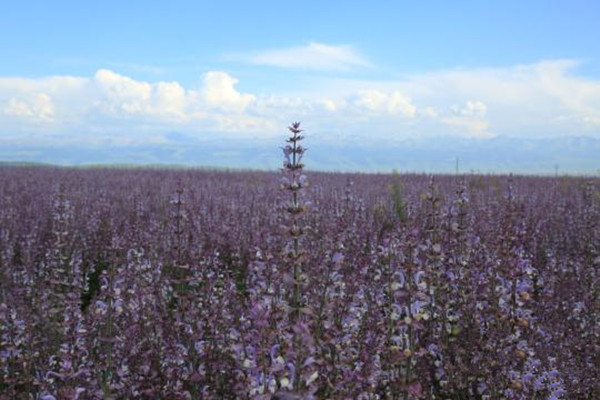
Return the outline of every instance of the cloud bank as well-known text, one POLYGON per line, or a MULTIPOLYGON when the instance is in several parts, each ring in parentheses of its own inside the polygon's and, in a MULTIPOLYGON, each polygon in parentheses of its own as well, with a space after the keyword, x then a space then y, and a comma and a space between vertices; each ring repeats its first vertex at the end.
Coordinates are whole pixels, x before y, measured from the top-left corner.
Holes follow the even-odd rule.
MULTIPOLYGON (((570 60, 551 60, 529 65, 483 69, 460 69, 409 75, 386 81, 354 80, 326 76, 319 78, 301 94, 285 94, 285 86, 277 93, 250 93, 238 89, 239 80, 230 72, 216 70, 203 72, 196 87, 185 87, 177 81, 144 81, 107 69, 100 69, 90 77, 57 76, 35 79, 0 77, 0 143, 18 144, 74 142, 95 144, 165 143, 170 132, 183 132, 196 138, 218 135, 243 138, 280 136, 290 120, 303 120, 319 140, 350 140, 384 144, 392 140, 415 137, 442 136, 486 139, 499 136, 524 137, 565 137, 579 135, 600 138, 600 82, 576 75, 577 62, 570 60)), ((315 44, 280 52, 265 52, 260 60, 286 65, 287 60, 297 56, 297 50, 306 55, 331 54, 331 58, 323 57, 322 66, 363 65, 363 61, 347 49, 315 44)))

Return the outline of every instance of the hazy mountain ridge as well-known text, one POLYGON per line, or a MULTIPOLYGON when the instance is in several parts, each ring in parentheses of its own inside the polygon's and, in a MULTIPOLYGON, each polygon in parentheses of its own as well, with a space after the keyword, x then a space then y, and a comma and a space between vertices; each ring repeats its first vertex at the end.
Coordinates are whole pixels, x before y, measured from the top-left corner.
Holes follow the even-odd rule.
MULTIPOLYGON (((566 173, 577 174, 596 174, 600 167, 600 138, 582 136, 559 138, 528 139, 505 137, 498 137, 490 139, 476 139, 445 137, 404 139, 395 141, 384 147, 379 143, 331 143, 309 135, 306 141, 309 150, 305 157, 307 168, 315 170, 385 172, 394 170, 421 172, 455 172, 458 157, 458 168, 460 172, 504 173, 508 172, 540 174, 566 173)), ((183 133, 173 133, 166 136, 167 141, 161 145, 115 146, 41 146, 3 145, 0 149, 0 160, 7 162, 66 165, 105 165, 109 164, 195 166, 227 168, 276 169, 281 166, 281 143, 274 139, 216 140, 198 140, 183 133)))

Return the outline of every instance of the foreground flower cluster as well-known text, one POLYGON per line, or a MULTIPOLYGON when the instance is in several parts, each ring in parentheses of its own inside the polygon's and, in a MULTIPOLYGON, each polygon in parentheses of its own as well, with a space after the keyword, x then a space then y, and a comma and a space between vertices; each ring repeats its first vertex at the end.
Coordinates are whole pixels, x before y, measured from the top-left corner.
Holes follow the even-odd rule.
POLYGON ((600 186, 597 179, 488 176, 373 175, 309 173, 311 186, 302 170, 301 128, 294 123, 284 149, 284 175, 254 172, 23 168, 0 168, 0 399, 240 398, 287 399, 599 399, 598 373, 600 362, 600 186))

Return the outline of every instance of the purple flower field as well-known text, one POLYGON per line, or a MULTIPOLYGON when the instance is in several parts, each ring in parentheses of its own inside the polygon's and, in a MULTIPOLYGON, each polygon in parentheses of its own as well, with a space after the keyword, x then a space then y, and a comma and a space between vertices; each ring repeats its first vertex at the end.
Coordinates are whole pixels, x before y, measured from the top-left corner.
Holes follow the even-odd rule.
POLYGON ((0 400, 9 399, 467 399, 600 399, 600 183, 598 178, 460 175, 455 176, 342 174, 310 172, 310 151, 304 152, 300 127, 294 124, 284 148, 284 167, 282 173, 179 170, 4 167, 0 169, 0 400))

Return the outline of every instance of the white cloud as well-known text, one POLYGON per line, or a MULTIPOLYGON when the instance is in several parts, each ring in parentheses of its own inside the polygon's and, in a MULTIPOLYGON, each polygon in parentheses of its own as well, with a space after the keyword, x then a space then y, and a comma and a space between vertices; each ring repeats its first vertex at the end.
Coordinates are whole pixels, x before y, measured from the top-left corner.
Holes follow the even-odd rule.
MULTIPOLYGON (((491 124, 508 130, 512 128, 512 134, 519 134, 521 130, 531 131, 535 129, 540 132, 559 129, 566 131, 597 129, 600 125, 593 125, 600 117, 600 82, 575 76, 573 72, 578 63, 572 60, 552 60, 530 65, 523 65, 505 68, 447 71, 413 76, 405 84, 416 92, 425 93, 426 99, 434 101, 454 101, 462 99, 476 98, 486 106, 491 124), (438 95, 445 92, 450 95, 438 95), (569 121, 567 125, 562 122, 569 121)), ((464 112, 470 112, 467 108, 464 112)))
POLYGON ((248 132, 272 130, 270 123, 263 115, 244 115, 245 110, 256 101, 256 96, 236 90, 237 79, 222 71, 211 71, 204 74, 201 85, 196 88, 184 88, 179 82, 147 82, 135 79, 107 69, 100 69, 91 78, 58 76, 39 79, 0 78, 0 140, 14 140, 16 132, 26 132, 29 139, 38 141, 52 133, 71 140, 98 143, 108 140, 112 143, 130 143, 142 140, 155 142, 161 138, 160 133, 168 130, 179 129, 189 132, 236 132, 242 134, 248 132))
POLYGON ((335 112, 338 109, 339 105, 335 102, 337 101, 327 98, 323 98, 325 99, 320 99, 318 102, 324 109, 331 112, 335 112))
POLYGON ((483 102, 479 101, 467 101, 464 107, 458 110, 458 113, 463 116, 470 117, 485 117, 487 106, 483 102))
POLYGON ((223 71, 210 71, 204 74, 202 93, 205 100, 210 107, 219 108, 228 111, 242 112, 247 106, 256 100, 255 95, 239 93, 234 87, 239 81, 223 71))
POLYGON ((154 98, 153 105, 156 112, 166 116, 170 116, 179 119, 183 120, 187 119, 186 112, 186 108, 189 101, 187 97, 186 91, 178 82, 158 82, 154 88, 154 98))
POLYGON ((430 107, 425 107, 420 110, 420 115, 426 118, 431 119, 437 119, 439 115, 438 111, 433 107, 428 106, 430 107))
POLYGON ((451 117, 442 118, 442 122, 448 125, 456 126, 467 130, 461 132, 461 136, 472 137, 485 138, 489 138, 497 136, 489 132, 488 133, 489 124, 486 120, 477 118, 473 118, 462 116, 451 116, 451 117))
POLYGON ((482 138, 488 138, 497 136, 488 131, 490 125, 486 119, 487 106, 482 101, 473 101, 469 100, 461 107, 457 107, 455 106, 451 108, 451 115, 441 118, 441 122, 448 125, 459 127, 461 130, 462 136, 482 138))
POLYGON ((149 83, 141 82, 105 69, 98 70, 94 77, 94 81, 101 94, 100 100, 95 104, 105 112, 117 116, 131 114, 147 114, 150 110, 150 104, 152 92, 152 87, 149 83))
POLYGON ((357 106, 371 111, 377 111, 385 109, 385 105, 387 101, 387 95, 381 91, 373 90, 362 90, 357 93, 357 95, 353 103, 357 106))
POLYGON ((253 64, 270 66, 284 68, 313 70, 334 71, 349 71, 358 68, 370 67, 370 63, 352 47, 347 45, 329 45, 316 42, 311 42, 306 45, 302 46, 279 49, 268 50, 242 58, 253 64))
POLYGON ((411 99, 399 91, 393 91, 388 93, 378 90, 361 90, 356 95, 353 102, 356 106, 376 114, 380 114, 401 115, 410 118, 414 117, 416 113, 416 107, 412 104, 411 99))
MULTIPOLYGON (((445 70, 404 76, 400 79, 382 81, 321 78, 315 85, 319 92, 356 99, 356 94, 364 91, 390 93, 396 91, 410 97, 411 103, 417 108, 412 129, 402 129, 406 136, 447 134, 471 136, 475 134, 489 136, 492 129, 494 134, 527 137, 556 137, 574 135, 587 135, 600 137, 600 81, 576 75, 578 62, 571 60, 550 60, 528 65, 519 65, 511 67, 445 70)), ((363 100, 363 104, 378 109, 383 103, 383 96, 379 94, 363 100)))
POLYGON ((538 64, 536 70, 539 77, 539 83, 540 89, 560 102, 563 107, 577 115, 581 121, 594 127, 600 127, 600 82, 595 82, 572 76, 569 71, 578 65, 573 60, 561 60, 553 62, 548 61, 538 64))
POLYGON ((54 117, 54 106, 51 97, 44 93, 39 93, 26 100, 18 98, 11 98, 3 110, 5 115, 16 117, 24 120, 28 120, 34 122, 52 122, 54 117))
POLYGON ((225 71, 208 71, 202 75, 199 85, 190 88, 174 81, 148 82, 105 69, 100 69, 91 77, 56 76, 38 79, 0 78, 0 141, 51 138, 101 142, 107 140, 122 143, 157 141, 167 132, 178 131, 197 136, 225 131, 228 135, 279 136, 290 121, 301 120, 318 132, 321 139, 343 133, 345 139, 383 141, 398 137, 447 135, 473 137, 507 136, 538 137, 585 135, 600 137, 600 82, 575 75, 576 62, 559 60, 504 68, 442 71, 405 76, 401 79, 384 81, 342 79, 330 77, 312 81, 304 80, 302 92, 252 93, 238 88, 238 79, 225 71))

